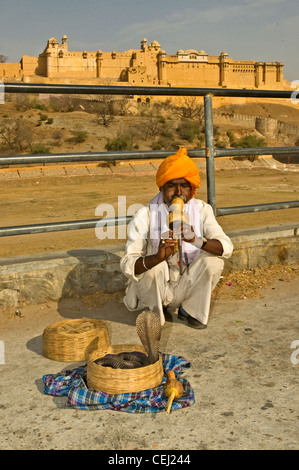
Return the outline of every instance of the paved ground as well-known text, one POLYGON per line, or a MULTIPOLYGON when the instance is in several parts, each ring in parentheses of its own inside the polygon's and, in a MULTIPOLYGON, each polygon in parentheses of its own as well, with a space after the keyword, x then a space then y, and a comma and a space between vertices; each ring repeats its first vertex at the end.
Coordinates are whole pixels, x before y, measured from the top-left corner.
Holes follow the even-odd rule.
POLYGON ((7 313, 1 317, 0 339, 5 348, 5 363, 0 365, 0 418, 1 424, 0 449, 38 449, 161 450, 242 449, 297 449, 299 436, 299 406, 298 394, 299 352, 291 348, 292 343, 299 340, 298 315, 299 304, 297 276, 287 283, 277 280, 263 291, 264 297, 229 301, 218 298, 213 301, 208 329, 201 331, 193 330, 180 323, 174 313, 163 328, 161 351, 183 356, 191 362, 191 367, 184 375, 190 382, 195 392, 195 405, 174 412, 169 415, 164 412, 153 414, 130 414, 111 411, 86 411, 67 408, 65 398, 54 398, 43 393, 42 375, 54 373, 79 365, 54 362, 42 356, 42 334, 45 327, 58 319, 83 317, 100 318, 107 321, 112 344, 139 342, 135 328, 136 314, 127 312, 118 294, 104 296, 101 302, 65 301, 21 308, 22 317, 7 313))

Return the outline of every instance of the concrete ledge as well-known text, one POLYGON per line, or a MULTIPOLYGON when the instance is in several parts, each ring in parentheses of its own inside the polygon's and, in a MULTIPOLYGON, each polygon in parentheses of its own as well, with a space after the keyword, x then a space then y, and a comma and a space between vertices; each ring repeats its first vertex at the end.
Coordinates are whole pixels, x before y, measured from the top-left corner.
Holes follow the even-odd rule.
POLYGON ((86 249, 28 256, 24 256, 0 260, 0 308, 14 308, 22 304, 37 304, 52 300, 58 300, 62 298, 73 297, 79 298, 84 295, 98 291, 115 292, 124 288, 124 279, 119 267, 120 253, 115 254, 108 246, 106 251, 98 249, 86 249))
MULTIPOLYGON (((144 160, 116 161, 115 164, 107 163, 104 165, 97 163, 88 162, 88 163, 60 165, 28 166, 17 168, 12 167, 6 168, 0 167, 0 180, 7 180, 25 178, 36 178, 52 176, 63 176, 106 175, 118 174, 128 176, 132 176, 155 175, 157 170, 163 159, 153 160, 154 161, 144 160)), ((286 171, 299 171, 298 164, 291 164, 281 163, 270 155, 259 155, 253 162, 245 158, 238 159, 233 157, 225 157, 215 158, 215 170, 251 169, 260 168, 268 168, 286 171)), ((206 158, 195 158, 194 161, 197 165, 201 173, 206 171, 206 158)))
MULTIPOLYGON (((86 249, 18 257, 5 259, 0 259, 0 309, 14 309, 23 304, 38 304, 49 301, 72 297, 78 298, 96 292, 116 292, 125 288, 126 280, 119 269, 119 261, 124 251, 124 245, 108 246, 103 249, 86 249)), ((229 272, 258 267, 265 267, 277 264, 291 265, 299 261, 299 245, 298 241, 299 223, 270 226, 259 229, 250 229, 228 233, 234 244, 234 252, 232 256, 225 264, 225 272, 229 272)))
POLYGON ((226 261, 225 268, 225 272, 237 271, 245 269, 266 267, 271 265, 280 264, 290 265, 296 263, 299 259, 299 246, 298 242, 299 228, 299 222, 291 224, 283 224, 265 227, 258 229, 252 229, 229 232, 227 232, 234 244, 234 251, 232 257, 226 261))

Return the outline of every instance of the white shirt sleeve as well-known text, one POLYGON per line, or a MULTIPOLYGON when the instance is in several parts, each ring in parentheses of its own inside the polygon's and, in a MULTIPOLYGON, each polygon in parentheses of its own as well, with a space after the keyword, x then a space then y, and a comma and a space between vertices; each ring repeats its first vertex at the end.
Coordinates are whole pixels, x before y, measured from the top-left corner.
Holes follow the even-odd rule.
POLYGON ((203 203, 203 235, 208 239, 217 239, 222 245, 223 249, 222 258, 228 258, 232 255, 233 249, 233 244, 231 240, 224 232, 222 228, 217 221, 214 214, 212 207, 208 204, 202 201, 199 201, 203 203))
POLYGON ((143 274, 135 275, 135 264, 138 258, 147 254, 150 249, 149 230, 149 207, 143 207, 137 211, 134 217, 128 225, 128 236, 125 250, 125 254, 120 261, 120 268, 124 275, 129 279, 140 280, 143 276, 143 274))

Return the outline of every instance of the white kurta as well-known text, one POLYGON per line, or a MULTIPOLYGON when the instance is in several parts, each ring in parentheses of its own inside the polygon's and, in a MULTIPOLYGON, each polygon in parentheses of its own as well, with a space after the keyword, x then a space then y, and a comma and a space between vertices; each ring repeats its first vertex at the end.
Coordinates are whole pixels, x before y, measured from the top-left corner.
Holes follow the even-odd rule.
POLYGON ((128 310, 138 310, 144 308, 148 308, 160 314, 161 324, 165 323, 163 311, 163 306, 177 307, 181 305, 190 315, 207 325, 209 315, 211 294, 220 277, 224 264, 223 258, 229 258, 233 250, 233 244, 216 220, 211 206, 202 200, 194 199, 198 205, 198 210, 200 215, 202 235, 209 239, 216 239, 221 242, 223 249, 222 256, 218 257, 202 250, 198 250, 198 254, 189 265, 184 266, 184 273, 180 275, 178 263, 178 254, 176 254, 167 261, 162 262, 153 268, 139 275, 135 275, 135 263, 140 256, 151 255, 155 253, 150 237, 150 211, 149 206, 144 207, 137 211, 135 216, 128 226, 128 238, 124 255, 119 263, 123 274, 128 278, 128 282, 124 302, 128 310))

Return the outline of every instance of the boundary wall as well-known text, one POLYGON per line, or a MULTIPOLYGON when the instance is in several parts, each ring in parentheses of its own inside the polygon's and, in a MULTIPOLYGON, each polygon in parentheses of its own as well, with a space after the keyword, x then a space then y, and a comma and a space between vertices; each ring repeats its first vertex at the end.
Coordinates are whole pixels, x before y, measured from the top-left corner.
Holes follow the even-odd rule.
POLYGON ((217 126, 217 124, 231 125, 238 126, 249 129, 255 129, 263 135, 272 137, 280 133, 284 133, 293 136, 298 137, 299 132, 299 128, 297 125, 272 118, 268 117, 268 118, 257 116, 252 116, 243 114, 231 113, 221 113, 216 110, 214 112, 214 122, 217 126))

